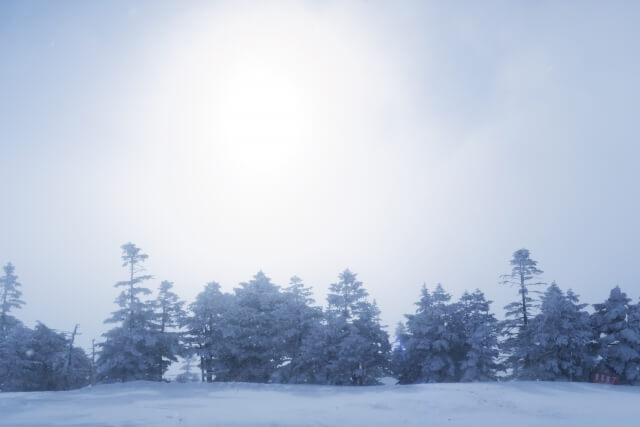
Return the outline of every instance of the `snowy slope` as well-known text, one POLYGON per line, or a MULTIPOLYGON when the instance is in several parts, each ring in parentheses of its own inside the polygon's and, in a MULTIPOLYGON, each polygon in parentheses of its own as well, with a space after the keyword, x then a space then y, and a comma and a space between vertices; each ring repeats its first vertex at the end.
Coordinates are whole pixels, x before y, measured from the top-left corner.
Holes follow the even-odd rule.
POLYGON ((615 386, 584 384, 520 382, 473 384, 441 384, 406 386, 385 386, 361 388, 314 386, 267 385, 234 383, 220 384, 164 384, 137 382, 124 384, 105 385, 69 392, 0 393, 0 426, 62 425, 95 426, 118 425, 136 426, 263 425, 370 426, 567 426, 640 426, 640 387, 615 386))

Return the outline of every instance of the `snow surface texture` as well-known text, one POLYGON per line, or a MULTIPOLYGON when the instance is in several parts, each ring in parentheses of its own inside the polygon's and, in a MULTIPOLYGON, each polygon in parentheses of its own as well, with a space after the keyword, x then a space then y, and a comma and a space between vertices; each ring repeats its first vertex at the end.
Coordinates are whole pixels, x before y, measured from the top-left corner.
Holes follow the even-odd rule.
POLYGON ((69 426, 202 426, 206 425, 225 426, 292 426, 296 425, 333 426, 579 426, 637 425, 640 415, 640 387, 603 385, 582 383, 523 382, 354 387, 271 385, 239 383, 192 384, 134 382, 123 384, 104 385, 64 392, 0 393, 0 426, 64 425, 69 426))

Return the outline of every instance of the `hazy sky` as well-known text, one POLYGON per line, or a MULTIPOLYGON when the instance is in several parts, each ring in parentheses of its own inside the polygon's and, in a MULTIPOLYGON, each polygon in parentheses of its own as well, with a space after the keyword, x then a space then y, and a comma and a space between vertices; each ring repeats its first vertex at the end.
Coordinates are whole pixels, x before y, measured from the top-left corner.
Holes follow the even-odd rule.
POLYGON ((346 266, 358 273, 391 327, 413 308, 423 282, 432 287, 440 281, 456 298, 466 289, 483 288, 499 317, 517 291, 497 284, 514 250, 527 246, 545 273, 544 279, 575 290, 587 302, 602 301, 617 284, 635 300, 640 296, 640 28, 640 3, 632 1, 378 2, 95 2, 1 1, 0 12, 0 263, 14 262, 27 305, 15 314, 30 326, 38 319, 57 329, 70 330, 79 322, 84 347, 106 329, 102 322, 115 308, 115 282, 127 278, 120 260, 120 245, 131 240, 150 255, 147 265, 155 288, 161 280, 173 280, 178 294, 190 301, 209 280, 219 281, 228 292, 261 269, 277 283, 284 286, 295 273, 315 288, 317 300, 324 302, 327 287, 346 266))

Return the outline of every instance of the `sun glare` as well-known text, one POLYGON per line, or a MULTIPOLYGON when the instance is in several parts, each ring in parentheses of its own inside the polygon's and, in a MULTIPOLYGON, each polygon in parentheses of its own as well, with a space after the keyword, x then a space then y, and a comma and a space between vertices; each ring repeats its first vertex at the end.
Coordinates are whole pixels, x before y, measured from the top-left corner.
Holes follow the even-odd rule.
POLYGON ((184 42, 190 47, 178 53, 178 59, 163 71, 156 103, 161 112, 160 119, 152 120, 164 130, 162 137, 172 141, 179 141, 197 157, 186 162, 199 163, 208 161, 224 171, 228 188, 234 187, 234 193, 242 192, 257 185, 267 186, 272 182, 284 180, 289 167, 303 156, 313 136, 313 122, 315 103, 314 71, 310 70, 308 57, 295 49, 282 49, 283 41, 276 35, 261 37, 258 47, 253 42, 258 36, 250 35, 235 41, 232 50, 221 44, 231 35, 208 34, 206 38, 198 33, 199 43, 184 42))
POLYGON ((148 82, 150 106, 149 131, 156 134, 154 152, 162 140, 163 159, 156 164, 170 164, 177 173, 162 188, 170 188, 195 211, 226 209, 230 223, 248 225, 239 218, 256 203, 268 203, 281 209, 296 203, 301 194, 324 191, 328 181, 335 179, 331 171, 338 167, 348 171, 346 145, 360 142, 364 135, 350 131, 363 122, 393 87, 384 80, 393 81, 385 66, 387 62, 353 25, 339 24, 310 13, 302 6, 289 14, 278 11, 259 11, 249 17, 233 9, 217 18, 197 17, 181 26, 182 30, 171 36, 170 50, 159 52, 155 78, 148 82), (376 70, 375 77, 371 77, 371 70, 376 70))
POLYGON ((291 71, 293 64, 279 62, 273 58, 273 53, 268 51, 244 55, 244 59, 226 65, 218 77, 222 85, 216 92, 217 98, 203 101, 212 105, 202 105, 201 108, 212 111, 212 119, 216 124, 215 136, 225 158, 233 168, 238 168, 246 174, 258 173, 263 174, 266 170, 282 168, 289 161, 299 153, 310 134, 312 125, 309 114, 307 88, 302 78, 291 71))

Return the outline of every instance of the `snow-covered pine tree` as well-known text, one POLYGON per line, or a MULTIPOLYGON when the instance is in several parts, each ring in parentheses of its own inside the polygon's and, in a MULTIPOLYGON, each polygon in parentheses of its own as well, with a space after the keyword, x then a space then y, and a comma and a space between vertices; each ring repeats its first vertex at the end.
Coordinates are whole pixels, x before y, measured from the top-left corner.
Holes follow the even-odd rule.
MULTIPOLYGON (((640 301, 637 303, 629 306, 629 312, 627 320, 629 327, 630 331, 633 331, 628 336, 631 342, 635 341, 634 348, 640 356, 640 301), (635 339, 631 338, 635 335, 635 339)), ((632 382, 637 385, 640 385, 640 360, 638 360, 635 368, 636 374, 636 378, 632 382)), ((631 369, 633 373, 633 368, 631 368, 631 369)))
POLYGON ((531 345, 530 334, 526 329, 533 312, 533 308, 538 304, 528 295, 532 292, 529 287, 545 284, 538 277, 544 272, 537 268, 537 261, 531 259, 529 250, 524 248, 514 252, 509 264, 513 267, 511 273, 502 276, 502 284, 518 287, 519 299, 505 306, 506 318, 502 323, 502 332, 505 338, 502 344, 502 350, 506 357, 505 362, 513 376, 519 377, 519 371, 528 367, 528 355, 527 348, 531 345))
POLYGON ((162 281, 159 286, 157 295, 153 303, 154 312, 153 321, 156 336, 154 353, 156 358, 157 380, 162 381, 164 375, 171 363, 177 361, 179 356, 184 355, 184 347, 182 338, 182 334, 179 330, 185 322, 186 317, 186 313, 184 309, 184 302, 179 299, 178 295, 172 291, 173 283, 168 281, 162 281))
POLYGON ((7 336, 7 342, 10 347, 10 351, 3 353, 0 359, 0 391, 33 391, 60 390, 81 387, 89 383, 89 360, 82 349, 71 346, 69 339, 63 334, 52 330, 39 322, 33 330, 20 325, 13 327, 7 336))
POLYGON ((551 381, 555 380, 570 381, 578 381, 587 380, 589 372, 593 365, 593 359, 589 354, 589 346, 594 339, 593 332, 589 322, 589 315, 583 309, 588 304, 580 304, 577 295, 570 291, 565 295, 554 281, 548 288, 542 298, 540 312, 529 324, 532 345, 528 349, 529 363, 527 369, 520 372, 520 378, 551 381))
POLYGON ((125 287, 115 301, 119 308, 104 322, 119 324, 104 334, 105 340, 100 346, 98 365, 98 373, 102 382, 128 381, 144 379, 149 380, 157 380, 156 357, 154 353, 156 342, 156 330, 153 324, 153 306, 149 302, 141 300, 140 296, 148 295, 152 292, 141 284, 153 277, 144 273, 143 263, 149 257, 131 242, 121 246, 122 252, 123 267, 127 267, 129 274, 129 280, 117 282, 114 287, 125 287))
POLYGON ((537 279, 544 271, 537 269, 537 262, 530 258, 530 251, 524 248, 515 251, 510 262, 512 269, 511 273, 502 276, 503 280, 502 283, 511 286, 516 285, 521 299, 506 306, 507 311, 507 316, 513 317, 518 319, 518 324, 526 327, 531 316, 534 303, 533 299, 529 295, 529 287, 545 283, 537 279))
POLYGON ((280 368, 286 360, 289 330, 290 326, 286 317, 287 298, 279 289, 263 272, 259 271, 249 282, 241 283, 240 287, 236 288, 231 308, 227 314, 224 333, 225 347, 230 350, 231 357, 227 359, 227 374, 222 380, 257 382, 269 382, 278 368, 280 368))
POLYGON ((219 381, 227 379, 229 372, 229 362, 232 356, 226 345, 225 333, 227 332, 227 314, 230 310, 233 300, 233 296, 222 292, 220 286, 217 282, 210 282, 205 287, 203 291, 198 294, 195 300, 190 306, 191 315, 186 319, 186 340, 190 353, 198 356, 202 382, 211 382, 215 379, 219 381))
POLYGON ((0 277, 0 391, 23 391, 26 386, 25 378, 30 373, 31 363, 28 357, 31 352, 30 347, 33 331, 25 326, 16 318, 9 313, 15 308, 20 309, 24 303, 21 299, 22 294, 20 290, 21 284, 17 281, 18 277, 15 274, 15 268, 11 263, 7 263, 3 268, 4 275, 0 277))
POLYGON ((357 280, 357 274, 352 273, 348 268, 338 275, 339 281, 330 285, 330 292, 327 297, 328 305, 333 312, 340 312, 343 317, 347 319, 351 319, 356 316, 361 307, 367 304, 368 293, 364 287, 362 282, 357 280))
POLYGON ((458 304, 458 314, 463 332, 464 348, 462 359, 459 364, 459 375, 460 381, 490 381, 496 379, 496 374, 500 367, 497 361, 499 355, 498 340, 498 322, 490 310, 491 301, 486 300, 484 294, 477 288, 473 293, 464 292, 458 304))
POLYGON ((3 267, 4 275, 0 277, 0 342, 5 338, 9 329, 13 326, 17 324, 17 320, 9 314, 13 308, 20 309, 24 303, 21 299, 22 293, 20 290, 21 285, 17 280, 18 278, 15 274, 15 267, 9 262, 3 267))
POLYGON ((7 330, 5 338, 0 340, 0 391, 21 391, 26 390, 26 379, 30 372, 32 365, 28 355, 32 355, 31 343, 33 331, 19 322, 7 330))
POLYGON ((597 368, 605 373, 617 376, 622 383, 630 384, 640 382, 640 329, 638 323, 637 306, 631 305, 631 300, 617 286, 611 290, 609 298, 603 303, 593 305, 595 311, 591 316, 591 321, 599 338, 597 352, 600 359, 597 368))
POLYGON ((390 355, 391 347, 388 333, 382 329, 380 315, 380 311, 375 300, 372 301, 374 302, 363 304, 353 321, 353 325, 357 333, 358 348, 360 348, 360 352, 358 366, 353 381, 358 386, 379 384, 378 379, 383 377, 390 372, 390 355))
POLYGON ((27 354, 30 366, 26 380, 27 386, 26 390, 60 390, 85 386, 89 383, 90 363, 88 358, 82 349, 70 346, 69 338, 62 333, 54 331, 43 324, 38 322, 31 335, 31 341, 30 348, 27 354))
POLYGON ((408 384, 413 382, 420 376, 418 363, 412 363, 408 349, 408 344, 410 337, 404 322, 399 322, 396 327, 395 334, 395 340, 391 355, 391 371, 400 384, 408 384))
POLYGON ((331 285, 327 299, 328 307, 326 314, 325 357, 327 361, 325 374, 327 383, 339 385, 368 385, 378 383, 378 379, 386 373, 389 367, 390 347, 387 333, 382 328, 379 317, 379 311, 375 302, 371 303, 367 299, 368 293, 363 286, 362 282, 357 280, 357 275, 346 268, 339 276, 339 281, 331 285))
POLYGON ((312 289, 305 286, 302 280, 296 276, 292 276, 288 287, 284 288, 283 293, 286 302, 281 307, 279 316, 282 322, 284 339, 286 340, 284 361, 272 377, 272 381, 284 383, 315 383, 318 372, 316 364, 318 354, 313 341, 321 328, 322 314, 322 309, 313 305, 312 289))
POLYGON ((456 355, 460 353, 460 349, 463 345, 462 332, 454 317, 458 306, 449 303, 451 297, 439 283, 434 292, 429 294, 427 288, 423 285, 421 299, 417 304, 418 308, 415 314, 407 315, 407 328, 408 334, 407 345, 408 363, 414 366, 408 371, 415 373, 416 377, 404 379, 406 383, 410 383, 455 381, 457 377, 457 364, 456 355))

